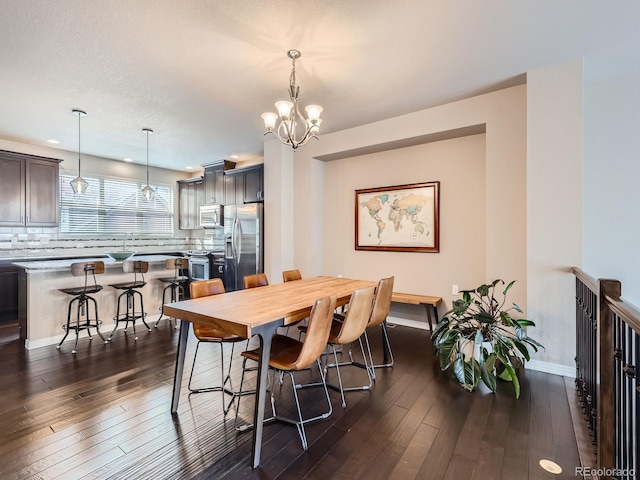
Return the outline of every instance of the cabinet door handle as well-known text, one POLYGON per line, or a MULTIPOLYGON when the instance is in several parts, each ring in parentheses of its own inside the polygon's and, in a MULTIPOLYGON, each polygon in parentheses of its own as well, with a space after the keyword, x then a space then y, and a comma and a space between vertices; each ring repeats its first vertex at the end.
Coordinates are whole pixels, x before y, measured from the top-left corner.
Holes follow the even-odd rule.
POLYGON ((24 216, 21 216, 20 221, 20 223, 24 223, 24 216))
POLYGON ((28 214, 26 217, 26 223, 28 224, 30 222, 30 218, 28 214))

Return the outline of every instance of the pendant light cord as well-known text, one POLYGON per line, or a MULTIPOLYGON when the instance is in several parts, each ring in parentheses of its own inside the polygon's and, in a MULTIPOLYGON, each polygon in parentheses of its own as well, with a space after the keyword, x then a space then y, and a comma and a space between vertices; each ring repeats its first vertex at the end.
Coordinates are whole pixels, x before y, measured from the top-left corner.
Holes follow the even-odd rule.
POLYGON ((148 162, 149 154, 148 142, 149 138, 149 133, 147 130, 146 135, 146 172, 147 180, 146 184, 149 185, 149 166, 148 162))
POLYGON ((81 114, 78 114, 78 165, 78 177, 81 177, 81 146, 80 131, 81 114))

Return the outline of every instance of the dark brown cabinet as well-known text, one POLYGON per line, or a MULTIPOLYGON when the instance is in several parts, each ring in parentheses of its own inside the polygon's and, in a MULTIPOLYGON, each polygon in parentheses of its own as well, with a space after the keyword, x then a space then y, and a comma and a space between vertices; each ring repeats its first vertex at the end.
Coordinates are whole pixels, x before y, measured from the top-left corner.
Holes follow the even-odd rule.
POLYGON ((217 204, 223 204, 225 195, 224 172, 235 167, 235 163, 227 160, 222 160, 220 161, 201 165, 204 167, 204 200, 206 205, 217 204))
POLYGON ((17 226, 54 227, 59 225, 59 160, 11 152, 0 151, 0 226, 17 226))
POLYGON ((19 268, 12 265, 8 262, 0 262, 0 291, 3 293, 0 296, 0 321, 9 320, 17 320, 18 316, 18 282, 19 268))
POLYGON ((261 202, 264 200, 264 188, 263 173, 264 169, 262 164, 225 172, 225 204, 239 204, 261 202))
POLYGON ((199 207, 204 204, 204 182, 202 176, 184 180, 178 182, 179 194, 179 229, 186 230, 199 228, 199 207))

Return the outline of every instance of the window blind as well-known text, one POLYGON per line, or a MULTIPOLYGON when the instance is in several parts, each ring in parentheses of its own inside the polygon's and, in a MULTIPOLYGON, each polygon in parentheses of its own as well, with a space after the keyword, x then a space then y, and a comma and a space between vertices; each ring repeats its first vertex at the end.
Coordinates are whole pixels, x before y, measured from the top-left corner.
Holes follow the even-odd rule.
POLYGON ((96 176, 83 177, 89 184, 86 194, 80 195, 74 194, 69 182, 76 177, 60 173, 60 225, 59 230, 61 234, 107 234, 118 233, 157 234, 173 234, 174 201, 172 185, 151 184, 156 192, 152 201, 146 201, 140 191, 144 187, 144 183, 131 180, 96 176))

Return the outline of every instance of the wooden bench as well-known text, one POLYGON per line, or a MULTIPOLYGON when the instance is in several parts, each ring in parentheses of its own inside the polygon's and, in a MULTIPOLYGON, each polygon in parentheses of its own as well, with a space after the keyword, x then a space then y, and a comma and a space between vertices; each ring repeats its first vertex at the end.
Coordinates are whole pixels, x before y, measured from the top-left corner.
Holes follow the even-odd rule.
POLYGON ((406 293, 393 292, 392 297, 392 302, 417 305, 424 305, 431 332, 433 331, 432 314, 437 326, 438 320, 437 306, 442 302, 442 298, 431 296, 406 293))

